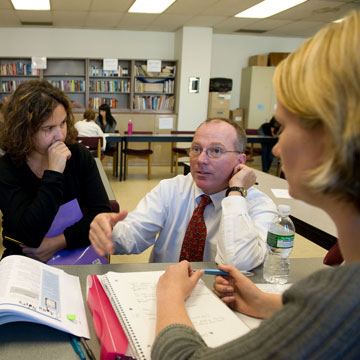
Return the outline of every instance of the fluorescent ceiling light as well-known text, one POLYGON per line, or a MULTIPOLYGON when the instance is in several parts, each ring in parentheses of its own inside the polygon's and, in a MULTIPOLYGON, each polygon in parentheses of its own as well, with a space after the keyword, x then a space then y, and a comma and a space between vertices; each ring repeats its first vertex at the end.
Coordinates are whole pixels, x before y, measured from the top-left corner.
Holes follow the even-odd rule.
POLYGON ((131 13, 161 13, 167 9, 175 0, 136 0, 129 10, 128 12, 131 13))
POLYGON ((344 21, 345 19, 346 18, 341 18, 337 20, 332 21, 335 23, 339 23, 344 21))
POLYGON ((242 12, 238 13, 235 17, 248 18, 266 18, 295 6, 308 0, 265 0, 242 12))
POLYGON ((11 0, 16 11, 17 10, 50 10, 50 4, 49 0, 11 0))

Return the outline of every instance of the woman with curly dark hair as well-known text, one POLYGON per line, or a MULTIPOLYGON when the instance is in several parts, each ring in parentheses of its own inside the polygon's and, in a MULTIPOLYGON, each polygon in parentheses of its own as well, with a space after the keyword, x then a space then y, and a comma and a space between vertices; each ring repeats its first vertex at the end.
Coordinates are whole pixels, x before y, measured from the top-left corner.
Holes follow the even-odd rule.
POLYGON ((3 110, 4 120, 0 126, 0 146, 6 153, 0 160, 0 209, 3 215, 3 242, 5 249, 4 256, 12 254, 22 254, 46 262, 57 252, 65 248, 72 249, 89 245, 88 235, 90 222, 98 213, 110 211, 109 202, 96 167, 96 163, 87 149, 75 141, 77 134, 71 109, 71 103, 61 90, 53 86, 49 82, 35 80, 22 83, 12 95, 3 110), (84 215, 79 221, 65 229, 64 233, 54 237, 45 237, 57 213, 60 206, 74 199, 78 201, 84 215))

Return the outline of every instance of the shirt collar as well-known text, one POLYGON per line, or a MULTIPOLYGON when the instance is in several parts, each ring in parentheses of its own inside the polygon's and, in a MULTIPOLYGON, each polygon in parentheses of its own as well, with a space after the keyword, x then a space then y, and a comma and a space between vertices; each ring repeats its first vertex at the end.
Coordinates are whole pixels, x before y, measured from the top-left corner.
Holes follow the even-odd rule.
MULTIPOLYGON (((214 194, 208 195, 211 199, 214 206, 214 209, 217 210, 220 208, 221 208, 221 201, 224 199, 225 195, 226 189, 214 194)), ((197 205, 200 201, 201 194, 202 195, 206 195, 194 182, 195 190, 195 198, 197 205)))

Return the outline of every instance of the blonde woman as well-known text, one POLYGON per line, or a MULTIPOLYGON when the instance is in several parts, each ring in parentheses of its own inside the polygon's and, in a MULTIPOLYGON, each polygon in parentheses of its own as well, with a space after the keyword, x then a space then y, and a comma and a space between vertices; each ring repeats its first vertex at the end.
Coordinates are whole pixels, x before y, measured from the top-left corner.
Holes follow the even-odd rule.
POLYGON ((234 310, 257 317, 267 319, 257 329, 238 339, 217 348, 208 348, 194 329, 184 307, 184 301, 202 275, 201 271, 191 272, 190 264, 184 261, 169 268, 159 281, 157 289, 157 337, 152 349, 153 359, 350 359, 360 359, 360 171, 360 49, 360 12, 352 12, 343 23, 329 25, 318 33, 279 65, 274 76, 274 83, 278 98, 278 105, 275 116, 282 126, 282 132, 273 153, 281 158, 284 172, 289 183, 290 195, 322 209, 328 213, 337 226, 339 247, 346 263, 341 267, 325 269, 294 285, 282 296, 265 294, 232 266, 219 265, 220 269, 230 272, 230 278, 217 277, 214 286, 216 294, 234 310))

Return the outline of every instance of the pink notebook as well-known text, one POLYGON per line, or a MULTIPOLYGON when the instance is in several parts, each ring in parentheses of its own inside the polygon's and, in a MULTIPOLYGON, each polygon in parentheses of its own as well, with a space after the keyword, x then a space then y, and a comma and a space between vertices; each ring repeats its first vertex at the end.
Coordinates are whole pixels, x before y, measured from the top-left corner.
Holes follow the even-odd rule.
POLYGON ((96 334, 100 342, 100 360, 128 359, 131 359, 125 355, 128 348, 128 341, 126 336, 111 304, 96 274, 87 276, 87 302, 90 310, 93 316, 93 321, 96 334))

